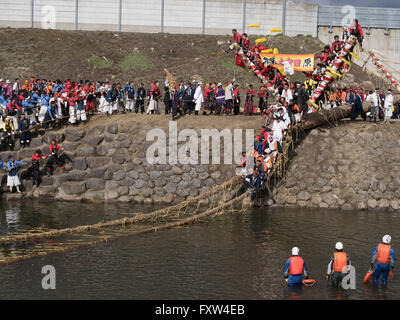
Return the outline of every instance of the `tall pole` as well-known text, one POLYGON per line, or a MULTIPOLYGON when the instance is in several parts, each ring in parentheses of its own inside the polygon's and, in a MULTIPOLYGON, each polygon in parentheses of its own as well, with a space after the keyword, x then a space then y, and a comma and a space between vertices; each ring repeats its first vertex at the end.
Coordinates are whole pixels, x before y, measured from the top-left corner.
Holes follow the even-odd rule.
POLYGON ((246 29, 246 0, 243 0, 243 29, 242 33, 244 33, 246 29))
POLYGON ((164 0, 161 0, 161 31, 163 34, 164 30, 164 4, 165 6, 164 0))
POLYGON ((35 27, 34 26, 34 0, 31 0, 31 15, 30 20, 31 28, 35 27))
POLYGON ((205 22, 206 6, 206 0, 203 0, 202 18, 202 33, 204 36, 205 32, 205 22))
POLYGON ((282 3, 282 34, 285 35, 286 19, 286 0, 283 0, 282 3))
POLYGON ((119 10, 118 25, 118 31, 121 32, 122 28, 122 0, 119 0, 119 10))
POLYGON ((78 1, 80 0, 75 0, 75 30, 78 30, 78 1))

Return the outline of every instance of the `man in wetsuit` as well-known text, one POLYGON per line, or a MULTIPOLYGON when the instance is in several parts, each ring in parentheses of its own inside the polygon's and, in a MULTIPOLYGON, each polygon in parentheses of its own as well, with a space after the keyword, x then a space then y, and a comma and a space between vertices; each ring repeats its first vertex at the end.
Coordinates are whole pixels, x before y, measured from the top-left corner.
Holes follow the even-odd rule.
POLYGON ((395 262, 395 258, 394 251, 390 244, 391 242, 391 235, 385 235, 382 240, 382 243, 378 244, 375 248, 372 255, 371 264, 371 269, 375 268, 374 267, 375 259, 377 262, 376 267, 373 274, 373 281, 376 286, 378 286, 380 276, 382 275, 382 286, 385 287, 387 286, 387 280, 390 270, 394 269, 395 262))
POLYGON ((304 272, 305 279, 308 279, 308 275, 307 271, 306 264, 302 257, 299 256, 299 248, 293 246, 292 251, 292 255, 286 262, 284 268, 284 277, 287 282, 289 287, 297 285, 302 285, 303 275, 304 272))
POLYGON ((335 246, 335 251, 329 262, 327 270, 327 280, 330 278, 332 282, 332 286, 338 287, 341 282, 343 278, 348 272, 346 269, 346 266, 350 266, 351 262, 348 256, 343 250, 343 245, 341 242, 337 242, 335 246))

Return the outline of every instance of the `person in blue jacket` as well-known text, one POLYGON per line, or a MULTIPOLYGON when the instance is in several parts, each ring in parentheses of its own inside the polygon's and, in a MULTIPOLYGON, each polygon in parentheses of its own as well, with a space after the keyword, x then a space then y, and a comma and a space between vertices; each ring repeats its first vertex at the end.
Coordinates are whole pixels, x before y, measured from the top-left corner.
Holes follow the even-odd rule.
POLYGON ((362 99, 358 93, 357 95, 356 93, 354 102, 352 106, 350 118, 352 119, 350 120, 355 120, 359 114, 361 115, 365 122, 367 118, 366 114, 363 109, 362 99))
POLYGON ((20 145, 24 148, 28 146, 29 148, 31 139, 30 125, 30 121, 29 118, 25 118, 25 115, 21 115, 21 120, 20 118, 18 129, 19 127, 20 135, 20 145))
POLYGON ((391 242, 391 235, 385 235, 382 240, 382 243, 378 244, 375 248, 372 254, 371 263, 371 269, 374 269, 374 264, 376 260, 377 262, 376 267, 373 274, 373 281, 376 286, 378 286, 380 277, 382 274, 382 285, 383 287, 387 286, 387 280, 390 270, 394 269, 395 262, 395 258, 394 251, 390 244, 391 242))
POLYGON ((260 140, 260 136, 256 136, 255 138, 254 145, 254 150, 259 154, 257 155, 262 155, 263 149, 263 144, 260 140))
POLYGON ((27 162, 22 162, 15 160, 15 159, 14 155, 9 155, 7 164, 8 174, 7 181, 7 185, 10 189, 10 193, 11 191, 12 193, 14 185, 16 188, 18 193, 21 193, 19 187, 21 183, 18 176, 17 171, 20 166, 27 164, 27 162))
POLYGON ((0 97, 0 104, 4 109, 8 106, 8 102, 6 96, 3 94, 1 94, 0 97))
POLYGON ((0 168, 4 170, 7 170, 7 166, 3 164, 5 163, 1 160, 0 161, 0 168))
POLYGON ((41 105, 39 114, 38 119, 41 124, 45 119, 46 114, 48 110, 48 108, 50 104, 50 96, 47 95, 46 91, 43 91, 40 101, 40 105, 41 105))
POLYGON ((40 102, 41 98, 39 94, 38 95, 39 90, 37 88, 32 94, 30 98, 30 103, 34 105, 36 105, 40 102))
POLYGON ((348 93, 346 95, 345 99, 346 103, 352 105, 354 103, 355 99, 353 91, 353 89, 350 89, 348 93))
POLYGON ((64 91, 64 87, 61 81, 62 80, 57 79, 59 80, 56 80, 56 82, 53 87, 53 91, 54 93, 58 93, 61 89, 62 93, 64 91))
POLYGON ((251 174, 247 175, 245 179, 244 180, 244 185, 245 191, 250 190, 248 189, 253 189, 250 195, 252 199, 259 190, 261 186, 262 182, 262 178, 258 171, 257 170, 253 170, 251 174))

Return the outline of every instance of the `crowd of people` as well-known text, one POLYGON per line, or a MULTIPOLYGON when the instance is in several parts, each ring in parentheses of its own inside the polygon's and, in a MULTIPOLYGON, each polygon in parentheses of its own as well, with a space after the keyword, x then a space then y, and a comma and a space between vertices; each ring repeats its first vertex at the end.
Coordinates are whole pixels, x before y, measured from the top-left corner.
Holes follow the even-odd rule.
MULTIPOLYGON (((314 107, 308 104, 309 98, 335 57, 351 34, 356 36, 361 46, 363 39, 363 30, 356 19, 350 29, 344 28, 340 36, 335 34, 333 44, 325 46, 320 55, 316 55, 315 72, 305 73, 306 79, 303 83, 291 81, 277 69, 270 65, 264 65, 260 53, 269 47, 259 43, 252 46, 246 33, 240 34, 233 28, 231 42, 238 44, 260 72, 267 78, 272 86, 261 85, 256 89, 251 84, 243 89, 234 79, 225 83, 220 82, 206 83, 194 80, 185 84, 183 80, 173 87, 167 78, 164 83, 162 93, 159 81, 151 82, 147 88, 143 82, 136 86, 133 82, 127 82, 124 86, 120 83, 85 81, 37 79, 33 77, 23 82, 17 78, 12 85, 9 80, 0 79, 0 127, 2 131, 0 150, 13 150, 15 143, 14 135, 18 134, 21 147, 29 147, 32 137, 32 128, 55 128, 64 124, 76 125, 81 122, 86 123, 90 115, 97 114, 109 115, 129 112, 153 114, 164 113, 171 116, 174 121, 178 115, 219 115, 239 115, 243 105, 243 115, 248 116, 260 113, 265 119, 265 125, 255 139, 254 150, 249 151, 252 155, 255 168, 250 179, 253 185, 261 184, 264 176, 272 167, 282 143, 282 138, 289 127, 300 121, 305 114, 316 111, 314 107)), ((328 86, 316 102, 320 107, 328 109, 345 104, 352 104, 351 120, 359 116, 368 119, 362 108, 362 101, 371 101, 370 121, 384 120, 399 117, 399 106, 393 104, 393 97, 390 90, 386 93, 378 88, 374 92, 357 88, 335 88, 328 86)))
POLYGON ((18 173, 19 168, 29 165, 29 167, 21 173, 21 179, 32 179, 33 185, 38 187, 41 184, 43 175, 53 176, 54 165, 56 165, 66 172, 64 165, 67 162, 72 162, 72 160, 56 142, 53 138, 49 147, 49 154, 47 157, 43 155, 41 150, 37 150, 32 154, 30 163, 16 160, 13 154, 8 155, 8 161, 5 163, 0 160, 0 169, 7 171, 7 185, 12 193, 15 187, 18 193, 21 193, 20 187, 21 183, 18 173), (40 170, 40 160, 47 160, 45 166, 40 170))
MULTIPOLYGON (((265 116, 266 122, 259 134, 255 138, 254 147, 245 154, 241 154, 241 168, 237 168, 238 174, 247 174, 244 184, 246 190, 252 189, 252 196, 263 186, 266 177, 272 169, 278 153, 282 151, 282 139, 288 128, 301 120, 304 114, 317 111, 307 103, 312 93, 317 87, 327 69, 331 65, 337 53, 341 51, 345 42, 351 34, 356 36, 361 47, 363 39, 363 30, 356 19, 350 29, 344 28, 340 36, 335 34, 333 44, 325 46, 320 55, 316 55, 316 64, 314 72, 305 73, 306 77, 304 83, 292 82, 277 69, 263 64, 260 53, 269 47, 258 44, 252 47, 246 33, 240 34, 233 28, 231 43, 236 43, 242 48, 244 52, 255 65, 257 70, 267 78, 274 87, 260 86, 257 94, 252 85, 247 87, 244 109, 244 115, 254 114, 258 107, 261 115, 265 116), (273 102, 268 104, 268 99, 273 95, 273 102), (256 105, 256 96, 259 100, 256 105)), ((364 90, 358 87, 352 88, 327 86, 316 102, 320 108, 328 109, 347 104, 352 105, 351 119, 355 120, 359 115, 365 120, 375 121, 380 120, 386 122, 391 118, 399 119, 399 105, 394 103, 392 92, 389 88, 386 93, 382 89, 364 90), (371 101, 371 112, 367 115, 363 109, 363 101, 371 101)), ((239 86, 235 85, 236 91, 239 86)))
MULTIPOLYGON (((270 65, 264 65, 260 53, 269 47, 259 43, 252 46, 246 33, 239 34, 236 29, 232 30, 233 36, 231 40, 240 46, 261 73, 266 76, 273 88, 262 85, 258 88, 249 85, 243 89, 236 81, 205 83, 194 81, 186 83, 182 81, 173 87, 166 78, 162 93, 159 81, 151 82, 147 88, 143 82, 136 86, 132 81, 125 84, 105 82, 62 80, 49 81, 32 77, 24 82, 17 78, 13 84, 0 78, 0 126, 3 130, 1 150, 12 149, 14 144, 14 133, 19 132, 21 147, 29 146, 31 140, 30 127, 40 125, 46 129, 67 123, 75 125, 88 120, 88 116, 95 113, 109 115, 121 112, 129 112, 154 114, 163 112, 171 115, 174 121, 178 115, 193 114, 228 114, 239 115, 243 104, 243 114, 247 116, 260 112, 261 116, 268 116, 277 104, 282 107, 299 122, 305 113, 315 111, 307 102, 312 92, 316 88, 324 73, 331 64, 336 53, 340 51, 350 34, 356 35, 362 45, 363 31, 356 19, 348 31, 345 27, 340 36, 336 35, 331 46, 327 45, 320 55, 316 55, 316 64, 314 72, 305 73, 307 78, 304 83, 292 82, 277 69, 270 65)), ((357 99, 358 94, 363 102, 369 95, 374 96, 373 92, 369 93, 359 88, 349 88, 335 89, 328 86, 325 91, 316 102, 322 107, 329 108, 357 99)), ((380 97, 377 105, 384 107, 382 92, 378 90, 380 97)), ((398 110, 392 110, 394 117, 398 117, 398 110)))

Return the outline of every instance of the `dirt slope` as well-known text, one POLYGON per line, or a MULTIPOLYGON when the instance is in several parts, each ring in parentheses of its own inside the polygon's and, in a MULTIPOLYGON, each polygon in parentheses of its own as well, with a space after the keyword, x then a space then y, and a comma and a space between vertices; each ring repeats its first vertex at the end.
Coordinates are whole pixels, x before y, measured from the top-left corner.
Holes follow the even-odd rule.
MULTIPOLYGON (((257 86, 259 82, 252 73, 234 66, 234 53, 227 54, 222 51, 227 45, 218 45, 218 41, 230 40, 229 36, 162 34, 69 31, 55 30, 27 29, 0 29, 0 78, 12 80, 17 77, 25 79, 31 76, 41 78, 51 79, 98 80, 148 82, 157 79, 164 80, 163 69, 166 68, 179 80, 191 81, 193 79, 200 79, 207 82, 216 81, 224 82, 235 77, 242 86, 249 82, 257 86)), ((324 45, 317 39, 307 36, 288 37, 280 35, 270 37, 269 46, 278 48, 281 53, 310 53, 319 51, 324 45)), ((354 71, 360 81, 371 80, 354 65, 354 71)), ((303 76, 300 72, 295 79, 300 81, 303 76)), ((249 38, 254 43, 255 37, 249 38)))

